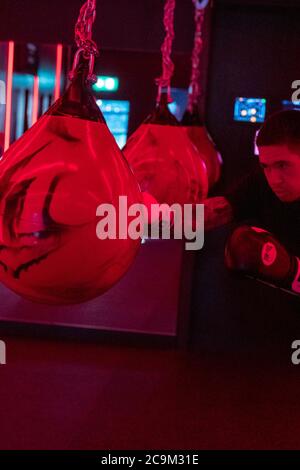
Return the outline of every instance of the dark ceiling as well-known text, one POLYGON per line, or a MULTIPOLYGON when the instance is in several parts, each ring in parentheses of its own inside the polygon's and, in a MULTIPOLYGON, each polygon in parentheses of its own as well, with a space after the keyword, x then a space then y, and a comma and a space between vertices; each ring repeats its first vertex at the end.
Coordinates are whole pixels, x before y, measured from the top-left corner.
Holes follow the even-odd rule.
MULTIPOLYGON (((95 38, 100 47, 111 49, 119 49, 152 51, 159 50, 163 36, 162 16, 164 0, 98 0, 97 18, 94 30, 95 38)), ((20 41, 24 41, 58 43, 56 42, 72 43, 74 26, 80 7, 84 0, 0 0, 0 40, 14 39, 20 41)), ((192 0, 177 0, 176 9, 176 40, 173 49, 178 52, 190 51, 193 39, 193 11, 192 0)), ((300 0, 214 0, 215 5, 225 3, 237 7, 247 5, 268 5, 284 7, 292 5, 300 7, 300 0)))

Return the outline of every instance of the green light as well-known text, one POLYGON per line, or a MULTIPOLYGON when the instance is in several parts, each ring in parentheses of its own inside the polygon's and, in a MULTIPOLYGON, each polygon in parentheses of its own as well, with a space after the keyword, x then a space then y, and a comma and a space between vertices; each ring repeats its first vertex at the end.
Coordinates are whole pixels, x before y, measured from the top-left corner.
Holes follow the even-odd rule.
POLYGON ((93 89, 96 91, 103 91, 114 92, 118 90, 119 86, 119 79, 115 77, 105 76, 98 76, 97 78, 97 82, 93 85, 93 89))

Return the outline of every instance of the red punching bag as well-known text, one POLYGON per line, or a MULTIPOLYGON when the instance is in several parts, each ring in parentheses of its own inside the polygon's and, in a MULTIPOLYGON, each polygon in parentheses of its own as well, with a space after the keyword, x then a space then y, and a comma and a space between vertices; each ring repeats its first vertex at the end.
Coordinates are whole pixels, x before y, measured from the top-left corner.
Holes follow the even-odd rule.
MULTIPOLYGON (((99 219, 96 215, 97 209, 101 203, 111 203, 116 209, 116 219, 119 220, 119 195, 127 196, 128 205, 141 202, 141 195, 136 179, 106 125, 104 119, 89 90, 88 81, 91 77, 94 56, 90 50, 90 61, 85 58, 87 53, 83 44, 77 53, 70 86, 65 93, 36 124, 8 149, 0 163, 0 275, 3 283, 17 293, 31 300, 51 304, 67 304, 83 302, 100 295, 116 283, 132 263, 140 244, 140 239, 134 240, 130 238, 101 239, 97 237, 96 230, 99 219)), ((96 2, 87 2, 84 8, 91 7, 96 2)))
POLYGON ((182 124, 189 138, 199 152, 207 168, 208 184, 210 189, 220 179, 222 166, 222 158, 215 145, 204 124, 197 106, 193 106, 192 111, 187 110, 184 114, 182 121, 182 124))
POLYGON ((192 55, 192 69, 191 80, 188 99, 188 106, 182 120, 182 123, 188 136, 198 150, 206 165, 208 177, 209 189, 219 180, 221 174, 222 158, 209 134, 201 117, 198 104, 201 93, 200 80, 200 59, 203 47, 202 30, 205 10, 209 0, 193 0, 195 8, 195 34, 194 47, 192 55))
POLYGON ((206 168, 198 152, 175 117, 171 113, 168 108, 168 104, 171 100, 170 91, 170 80, 173 72, 174 66, 170 58, 174 32, 173 28, 175 0, 166 0, 164 22, 167 33, 162 49, 163 61, 163 76, 157 80, 159 87, 157 102, 155 110, 134 133, 129 139, 123 151, 133 170, 143 192, 147 192, 159 202, 169 204, 178 203, 182 204, 199 202, 206 198, 208 187, 206 168))
POLYGON ((143 192, 150 193, 160 203, 172 204, 177 203, 183 204, 200 202, 206 197, 208 187, 206 169, 204 164, 195 148, 187 138, 183 129, 167 107, 167 95, 162 93, 160 101, 157 105, 155 110, 145 121, 130 138, 123 151, 133 170, 143 192))

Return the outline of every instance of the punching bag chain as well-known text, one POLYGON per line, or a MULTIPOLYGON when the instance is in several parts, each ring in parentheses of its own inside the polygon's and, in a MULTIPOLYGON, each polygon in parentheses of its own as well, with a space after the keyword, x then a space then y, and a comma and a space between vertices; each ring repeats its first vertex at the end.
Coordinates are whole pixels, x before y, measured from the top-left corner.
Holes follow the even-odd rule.
POLYGON ((87 0, 81 8, 80 12, 75 28, 75 41, 77 45, 78 49, 74 57, 74 60, 72 70, 69 75, 70 80, 74 79, 74 74, 76 70, 79 63, 80 55, 82 54, 84 59, 89 60, 89 72, 87 78, 88 81, 95 82, 96 78, 93 74, 95 57, 99 55, 98 45, 92 40, 92 27, 96 17, 96 0, 87 0))
POLYGON ((194 19, 195 23, 195 29, 194 46, 192 54, 192 67, 190 87, 188 103, 188 111, 192 112, 193 106, 198 104, 198 100, 201 94, 200 77, 200 58, 202 51, 203 47, 202 30, 204 18, 205 8, 208 2, 199 2, 199 0, 192 0, 194 4, 195 8, 195 15, 194 19))
POLYGON ((175 0, 166 0, 164 11, 164 24, 166 35, 163 44, 161 48, 162 56, 162 63, 163 71, 162 76, 156 79, 156 83, 158 86, 158 91, 157 102, 159 102, 161 96, 162 88, 167 88, 168 94, 168 101, 171 102, 170 83, 174 70, 174 64, 171 59, 172 46, 175 34, 174 33, 174 20, 175 0))

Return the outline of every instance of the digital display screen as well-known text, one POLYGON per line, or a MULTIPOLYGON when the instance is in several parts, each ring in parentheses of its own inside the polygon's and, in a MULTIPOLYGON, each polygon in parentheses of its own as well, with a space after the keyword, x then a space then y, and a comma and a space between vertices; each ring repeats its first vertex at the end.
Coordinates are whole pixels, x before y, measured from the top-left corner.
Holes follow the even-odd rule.
POLYGON ((126 143, 128 131, 128 127, 130 107, 130 102, 123 100, 106 100, 98 99, 97 104, 101 110, 106 121, 107 125, 114 137, 119 147, 122 148, 126 143))
POLYGON ((255 123, 259 123, 264 122, 265 117, 266 113, 266 98, 252 98, 238 97, 235 99, 234 112, 234 120, 239 121, 255 123))

